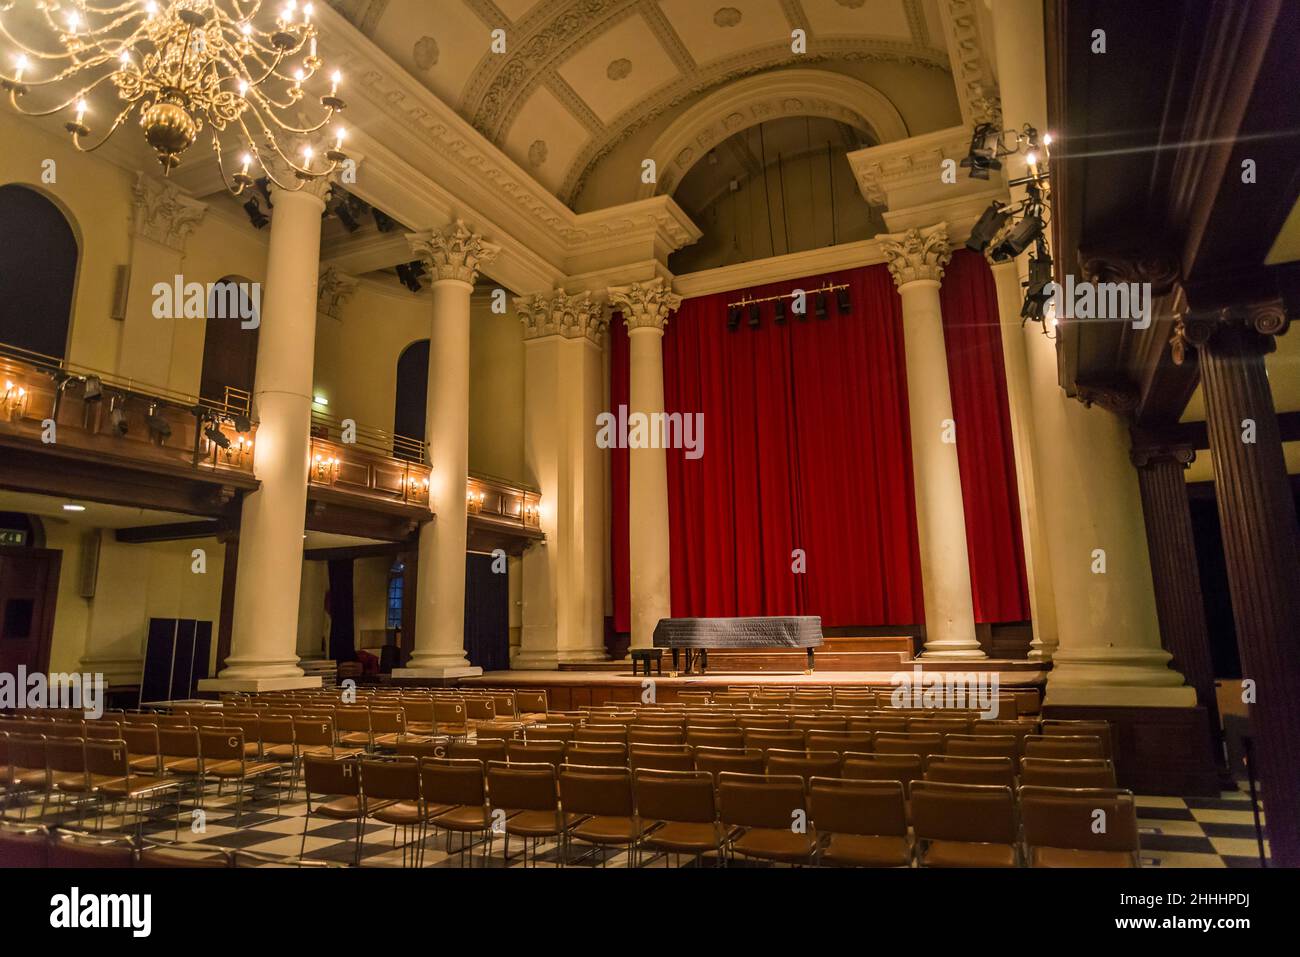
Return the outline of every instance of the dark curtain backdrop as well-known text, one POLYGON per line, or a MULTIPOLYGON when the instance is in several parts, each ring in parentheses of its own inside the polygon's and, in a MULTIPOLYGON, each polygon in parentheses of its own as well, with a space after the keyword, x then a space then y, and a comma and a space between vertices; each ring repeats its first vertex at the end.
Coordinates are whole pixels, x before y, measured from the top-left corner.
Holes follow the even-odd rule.
MULTIPOLYGON (((665 404, 668 412, 704 412, 704 456, 690 461, 681 449, 667 452, 674 616, 818 614, 827 628, 924 624, 912 474, 901 302, 886 266, 879 265, 747 289, 754 298, 836 283, 850 286, 851 308, 842 315, 834 296, 827 296, 827 319, 817 319, 811 297, 806 320, 790 315, 785 325, 775 325, 772 304, 764 304, 760 329, 727 330, 726 307, 741 291, 687 299, 668 323, 664 339, 665 404), (791 571, 795 548, 806 555, 806 573, 791 571)), ((944 285, 943 302, 977 622, 1028 619, 1015 475, 992 275, 980 257, 958 253, 944 285)), ((627 450, 612 451, 612 540, 616 630, 629 631, 627 450)), ((628 402, 627 331, 617 322, 611 337, 611 409, 628 402)))
POLYGON ((493 556, 471 553, 467 555, 465 605, 464 648, 469 662, 488 672, 509 669, 509 604, 507 575, 494 573, 492 569, 493 556))
POLYGON ((328 575, 327 609, 330 616, 329 650, 331 659, 340 662, 349 662, 355 659, 353 560, 349 559, 327 561, 328 575))
POLYGON ((941 289, 941 304, 962 487, 975 616, 976 622, 1010 622, 1030 619, 1013 442, 1011 433, 995 281, 982 255, 964 249, 956 251, 946 270, 941 289))

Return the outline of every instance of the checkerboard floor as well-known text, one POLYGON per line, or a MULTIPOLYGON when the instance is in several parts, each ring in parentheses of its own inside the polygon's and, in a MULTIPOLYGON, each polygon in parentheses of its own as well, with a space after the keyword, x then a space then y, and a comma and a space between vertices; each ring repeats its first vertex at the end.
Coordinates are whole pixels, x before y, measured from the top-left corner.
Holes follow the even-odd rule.
MULTIPOLYGON (((250 850, 294 863, 301 853, 306 859, 352 865, 356 852, 354 824, 314 816, 307 821, 301 786, 292 800, 281 800, 273 784, 245 791, 241 819, 236 827, 236 798, 228 788, 219 794, 215 783, 205 790, 202 815, 196 813, 189 791, 182 806, 178 833, 176 804, 162 804, 144 816, 142 834, 158 840, 250 850)), ((1226 791, 1216 798, 1137 796, 1142 867, 1258 867, 1260 862, 1249 793, 1243 783, 1237 790, 1226 791)), ((444 833, 430 834, 425 842, 424 867, 515 867, 524 866, 522 842, 512 838, 508 864, 499 834, 489 850, 482 840, 461 852, 460 835, 450 837, 450 850, 444 833)), ((138 818, 131 813, 105 816, 102 822, 94 808, 61 807, 53 803, 42 815, 39 801, 23 809, 16 804, 6 809, 5 818, 38 821, 49 825, 125 834, 134 833, 138 818)), ((402 829, 368 821, 360 849, 361 866, 403 866, 402 829)), ((627 866, 628 853, 574 844, 567 866, 627 866)), ((527 866, 555 867, 560 865, 560 852, 554 840, 529 848, 527 866)), ((653 858, 644 854, 640 865, 654 867, 714 865, 715 860, 653 858)))

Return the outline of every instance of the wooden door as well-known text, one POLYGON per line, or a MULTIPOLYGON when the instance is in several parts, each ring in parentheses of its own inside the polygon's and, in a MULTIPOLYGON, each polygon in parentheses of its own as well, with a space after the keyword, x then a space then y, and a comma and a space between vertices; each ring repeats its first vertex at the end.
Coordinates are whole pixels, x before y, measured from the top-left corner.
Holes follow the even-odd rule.
POLYGON ((0 672, 14 674, 20 665, 25 666, 28 672, 48 672, 61 562, 61 551, 55 550, 0 546, 0 672))

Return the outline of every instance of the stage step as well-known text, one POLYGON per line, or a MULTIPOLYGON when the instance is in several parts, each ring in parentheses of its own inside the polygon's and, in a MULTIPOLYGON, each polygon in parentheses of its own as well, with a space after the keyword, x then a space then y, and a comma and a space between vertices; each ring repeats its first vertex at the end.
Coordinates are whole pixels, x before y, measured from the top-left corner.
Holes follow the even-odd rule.
MULTIPOLYGON (((855 671, 893 671, 905 668, 911 659, 907 650, 850 650, 843 647, 871 641, 883 643, 886 639, 830 639, 815 652, 816 671, 840 672, 855 671)), ((803 673, 807 657, 802 649, 773 649, 768 651, 750 650, 718 650, 709 652, 709 673, 803 673)), ((620 660, 604 660, 584 662, 571 662, 560 665, 559 670, 571 672, 592 671, 606 673, 631 674, 631 661, 627 658, 620 660)), ((665 674, 672 670, 672 652, 665 650, 663 660, 665 674)), ((906 638, 888 640, 911 642, 906 638)))

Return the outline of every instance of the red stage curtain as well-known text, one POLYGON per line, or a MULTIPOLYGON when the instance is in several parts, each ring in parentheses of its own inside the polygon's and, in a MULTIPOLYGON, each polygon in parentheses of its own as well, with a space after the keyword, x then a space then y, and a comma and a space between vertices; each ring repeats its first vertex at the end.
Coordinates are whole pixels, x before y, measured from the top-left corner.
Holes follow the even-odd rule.
POLYGON ((1010 622, 1030 619, 1013 443, 1011 434, 995 282, 988 264, 980 254, 965 249, 956 251, 945 272, 940 294, 961 479, 976 622, 1010 622))

